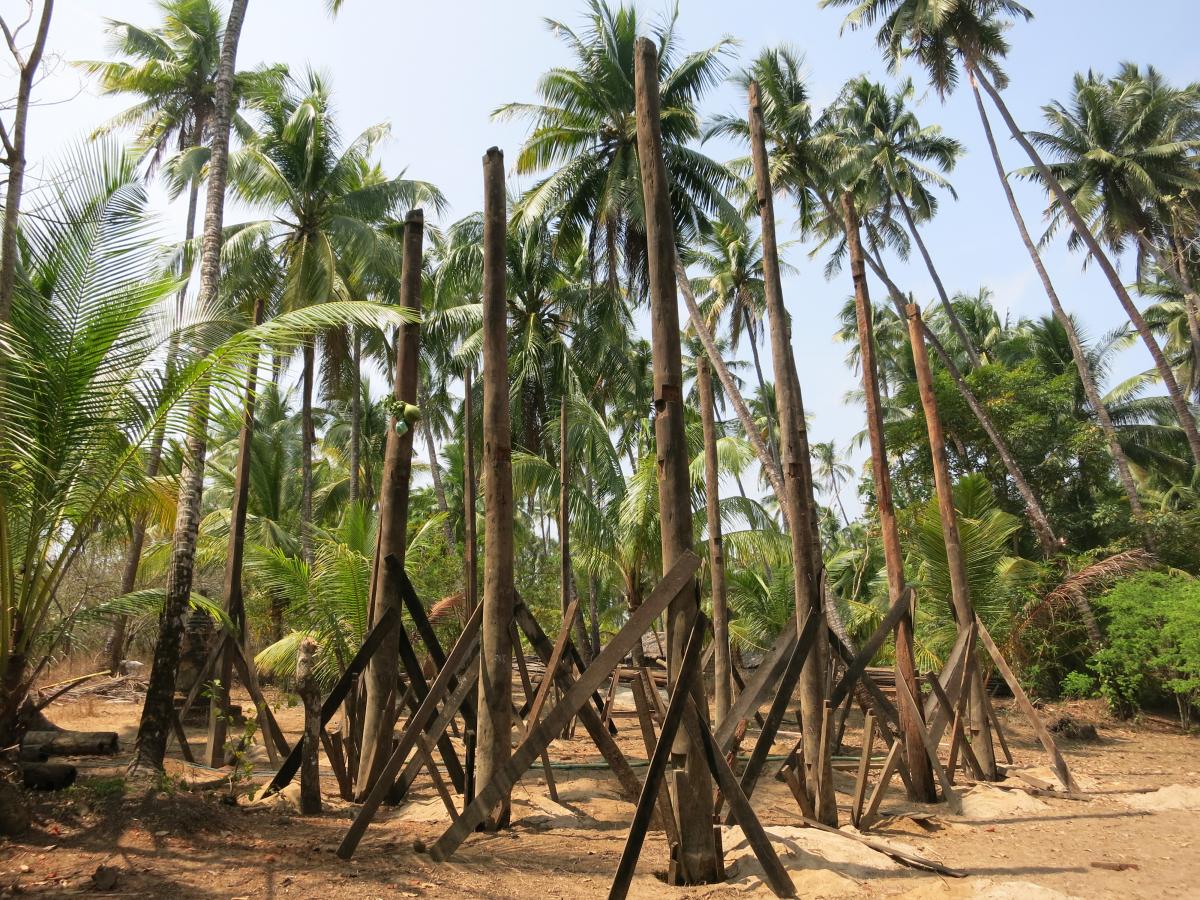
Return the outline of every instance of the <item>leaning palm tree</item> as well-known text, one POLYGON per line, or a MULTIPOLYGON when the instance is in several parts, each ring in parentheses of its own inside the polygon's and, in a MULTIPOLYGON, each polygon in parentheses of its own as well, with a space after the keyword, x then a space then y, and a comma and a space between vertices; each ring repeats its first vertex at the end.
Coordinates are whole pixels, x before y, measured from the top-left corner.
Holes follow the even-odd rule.
POLYGON ((846 457, 836 446, 833 440, 825 442, 818 442, 811 445, 814 459, 814 475, 820 479, 819 489, 825 494, 833 497, 837 504, 844 523, 848 528, 851 524, 842 501, 841 490, 846 480, 853 475, 853 468, 845 461, 846 457))
MULTIPOLYGON (((558 220, 562 238, 578 242, 586 234, 590 258, 603 257, 611 292, 616 295, 623 258, 632 295, 640 296, 645 264, 645 243, 635 124, 634 75, 634 44, 641 24, 634 8, 623 4, 614 9, 604 0, 589 0, 586 27, 579 31, 559 21, 547 20, 548 27, 563 40, 572 56, 571 66, 554 68, 543 75, 538 85, 539 103, 508 103, 495 111, 496 118, 523 118, 533 125, 516 163, 517 174, 549 173, 525 194, 516 212, 535 219, 550 216, 558 220)), ((725 75, 723 58, 733 43, 727 38, 708 48, 682 55, 675 30, 677 9, 650 29, 658 51, 664 151, 677 234, 695 236, 704 218, 729 207, 723 196, 735 182, 726 168, 687 145, 699 135, 698 101, 725 75)))
POLYGON ((944 97, 958 85, 961 63, 975 92, 978 110, 985 123, 987 118, 980 90, 988 95, 1017 143, 1024 149, 1044 185, 1093 261, 1099 266, 1114 293, 1150 353, 1188 439, 1193 458, 1200 467, 1200 429, 1158 341, 1130 295, 1116 267, 1087 222, 1086 209, 1082 212, 1035 146, 1033 140, 1020 129, 1001 95, 1008 82, 1001 65, 1009 46, 1005 35, 1010 17, 1028 21, 1034 14, 1017 0, 943 0, 934 4, 924 0, 822 0, 822 6, 853 7, 845 23, 855 29, 880 24, 877 40, 893 68, 907 58, 914 58, 926 71, 934 88, 944 97))
MULTIPOLYGON (((280 85, 271 85, 255 99, 262 120, 260 133, 231 159, 233 189, 242 199, 270 211, 274 217, 230 228, 230 253, 265 239, 282 261, 281 307, 289 311, 349 296, 342 267, 375 265, 400 271, 399 249, 380 227, 388 214, 426 202, 439 209, 444 205, 440 192, 428 183, 385 177, 373 160, 375 148, 388 133, 387 125, 373 126, 343 147, 333 114, 329 87, 322 75, 309 71, 302 82, 289 79, 280 85)), ((312 447, 315 441, 312 405, 316 367, 313 341, 302 346, 302 467, 304 483, 301 513, 301 538, 305 558, 312 559, 312 447)))
POLYGON ((838 147, 843 156, 839 164, 850 171, 850 177, 877 180, 879 193, 898 208, 908 231, 916 244, 937 291, 942 310, 974 368, 980 364, 978 351, 956 314, 947 291, 918 228, 918 222, 928 222, 936 213, 939 204, 933 189, 938 188, 958 197, 946 176, 954 167, 964 150, 959 142, 945 135, 939 126, 922 126, 909 105, 915 93, 911 80, 904 80, 893 92, 864 76, 847 82, 831 112, 839 136, 838 147))

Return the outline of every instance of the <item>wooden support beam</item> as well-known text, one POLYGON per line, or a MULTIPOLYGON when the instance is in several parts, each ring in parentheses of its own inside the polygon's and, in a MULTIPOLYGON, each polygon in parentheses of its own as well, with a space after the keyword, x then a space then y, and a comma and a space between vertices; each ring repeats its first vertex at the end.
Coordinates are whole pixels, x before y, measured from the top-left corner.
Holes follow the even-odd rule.
POLYGON ((1013 694, 1015 700, 1026 716, 1051 760, 1058 779, 1069 794, 1079 792, 1065 760, 1020 683, 980 619, 976 616, 979 637, 1013 694))
POLYGON ((883 797, 898 766, 902 762, 901 755, 903 744, 900 740, 894 740, 885 759, 879 778, 874 787, 865 810, 861 813, 857 828, 864 829, 870 825, 876 817, 883 797))
POLYGON ((484 819, 486 812, 497 799, 505 795, 561 730, 590 700, 592 694, 640 638, 650 624, 667 606, 679 591, 692 584, 700 559, 689 551, 681 557, 593 662, 566 690, 562 699, 534 727, 506 764, 496 771, 491 782, 483 785, 474 800, 464 811, 460 820, 444 833, 429 851, 433 859, 444 862, 484 819))
POLYGON ((799 623, 795 613, 785 626, 773 646, 732 705, 728 715, 716 725, 715 736, 724 754, 731 749, 734 734, 741 721, 751 718, 768 696, 772 695, 784 673, 794 645, 799 637, 799 623))
MULTIPOLYGON (((663 725, 649 763, 631 825, 608 896, 609 900, 625 900, 661 788, 664 784, 670 761, 672 746, 686 709, 690 686, 683 679, 672 692, 663 725)), ((680 664, 680 671, 687 671, 699 658, 703 638, 702 615, 695 619, 680 664)))
POLYGON ((252 662, 247 659, 239 642, 231 638, 227 645, 232 655, 234 667, 254 702, 259 715, 260 727, 264 736, 264 742, 272 765, 279 765, 279 753, 288 754, 290 749, 263 693, 252 662))
MULTIPOLYGON (((446 731, 449 724, 470 703, 472 692, 477 682, 479 661, 477 655, 467 666, 457 686, 447 699, 437 717, 427 729, 425 735, 429 740, 434 741, 446 731)), ((390 796, 393 800, 403 798, 407 793, 423 765, 423 761, 415 754, 405 765, 390 796)), ((469 803, 472 797, 470 792, 464 794, 465 802, 469 803)), ((468 743, 468 760, 470 747, 468 743)), ((472 733, 468 732, 468 739, 472 733)))
POLYGON ((384 765, 356 818, 348 830, 337 852, 341 859, 350 858, 382 802, 392 789, 396 777, 425 727, 434 717, 438 704, 449 692, 449 683, 466 662, 476 655, 479 647, 479 633, 483 607, 481 603, 471 616, 442 669, 438 674, 421 704, 410 720, 397 747, 384 765))
POLYGON ((864 644, 854 659, 848 662, 845 673, 832 692, 829 702, 835 707, 839 706, 880 650, 886 640, 891 636, 897 625, 908 613, 912 604, 913 592, 911 586, 907 586, 890 608, 882 621, 864 644))
MULTIPOLYGON (((590 702, 585 702, 576 714, 584 726, 596 747, 607 762, 618 780, 622 791, 631 802, 635 802, 640 790, 641 784, 610 732, 603 724, 599 710, 593 705, 598 696, 593 692, 590 702)), ((552 658, 553 653, 551 643, 532 614, 522 601, 514 606, 514 617, 536 652, 547 664, 552 658)), ((554 669, 554 678, 560 691, 567 693, 575 683, 564 663, 554 669)), ((572 645, 568 638, 566 651, 569 655, 572 645)))
MULTIPOLYGON (((322 703, 320 721, 323 728, 331 719, 345 699, 359 674, 363 671, 372 655, 376 652, 389 631, 401 620, 396 610, 388 610, 372 627, 365 637, 362 645, 351 660, 333 688, 322 703)), ((291 750, 262 795, 268 796, 287 786, 300 768, 302 737, 291 750)))
MULTIPOLYGON (((633 680, 632 689, 647 758, 651 759, 658 739, 655 732, 645 687, 640 677, 633 680)), ((657 807, 662 826, 667 837, 668 846, 678 845, 678 833, 668 791, 664 783, 659 789, 657 799, 657 807)))
MULTIPOLYGON (((919 736, 924 747, 932 769, 941 786, 944 798, 948 805, 954 813, 961 814, 962 810, 961 800, 950 782, 946 772, 937 755, 937 745, 933 743, 929 733, 921 726, 919 736)), ((903 678, 896 678, 897 695, 910 714, 920 717, 920 710, 916 702, 903 678)), ((912 765, 911 758, 908 764, 912 765)))
POLYGON ((790 655, 778 689, 740 781, 740 789, 747 798, 751 797, 775 739, 803 667, 817 635, 821 633, 820 612, 810 612, 790 655))
MULTIPOLYGON (((517 628, 514 622, 510 622, 511 639, 514 650, 523 690, 528 701, 532 699, 533 691, 527 665, 521 645, 517 628)), ((548 793, 551 799, 557 803, 559 799, 553 771, 548 753, 544 750, 540 755, 548 793)), ((523 723, 524 732, 526 735, 536 719, 533 708, 523 723)), ((521 716, 518 711, 518 722, 521 716)))
POLYGON ((867 710, 864 719, 862 748, 851 807, 851 822, 857 828, 860 824, 862 817, 862 811, 871 759, 871 754, 874 741, 875 725, 873 713, 867 710))

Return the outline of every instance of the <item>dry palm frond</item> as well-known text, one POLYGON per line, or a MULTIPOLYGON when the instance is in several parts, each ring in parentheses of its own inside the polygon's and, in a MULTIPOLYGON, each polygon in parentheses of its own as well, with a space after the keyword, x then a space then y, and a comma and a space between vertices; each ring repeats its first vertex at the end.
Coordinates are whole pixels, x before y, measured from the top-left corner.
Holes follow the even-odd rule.
POLYGON ((1030 601, 1021 611, 1018 617, 1019 622, 1010 635, 1010 643, 1015 641, 1040 613, 1068 606, 1074 608, 1083 622, 1092 643, 1097 646, 1104 642, 1088 597, 1097 588, 1106 586, 1116 578, 1149 568, 1155 562, 1155 558, 1145 550, 1139 548, 1122 552, 1094 562, 1069 576, 1043 597, 1030 601))
POLYGON ((454 622, 465 625, 467 617, 465 596, 463 592, 458 592, 442 598, 431 606, 428 613, 428 618, 431 624, 438 625, 454 622))

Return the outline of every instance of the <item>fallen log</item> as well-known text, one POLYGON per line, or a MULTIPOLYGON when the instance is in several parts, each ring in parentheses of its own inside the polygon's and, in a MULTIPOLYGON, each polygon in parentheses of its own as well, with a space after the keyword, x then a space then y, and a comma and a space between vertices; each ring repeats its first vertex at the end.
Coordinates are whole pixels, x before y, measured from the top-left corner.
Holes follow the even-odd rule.
POLYGON ((49 731, 27 731, 20 744, 20 757, 21 761, 36 762, 42 761, 51 756, 115 755, 119 752, 118 735, 114 732, 49 731))

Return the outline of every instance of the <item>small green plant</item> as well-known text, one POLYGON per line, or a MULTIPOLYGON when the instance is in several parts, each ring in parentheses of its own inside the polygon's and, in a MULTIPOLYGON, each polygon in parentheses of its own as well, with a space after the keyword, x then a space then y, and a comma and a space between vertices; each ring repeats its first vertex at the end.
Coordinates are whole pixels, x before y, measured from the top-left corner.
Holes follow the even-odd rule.
MULTIPOLYGON (((223 747, 231 768, 227 781, 229 790, 224 802, 235 805, 239 786, 250 781, 253 775, 253 764, 249 756, 249 750, 255 745, 258 728, 258 723, 256 717, 248 717, 239 725, 237 718, 229 714, 227 710, 223 710, 218 716, 219 720, 225 723, 228 736, 223 747)), ((210 699, 221 695, 221 682, 215 679, 206 684, 202 694, 210 699)))
POLYGON ((124 776, 109 776, 92 778, 80 781, 77 786, 83 791, 89 792, 96 800, 103 801, 122 798, 128 789, 124 776))
POLYGON ((1084 672, 1072 671, 1065 676, 1061 685, 1061 697, 1069 699, 1087 699, 1096 695, 1097 689, 1097 683, 1094 677, 1084 672))

